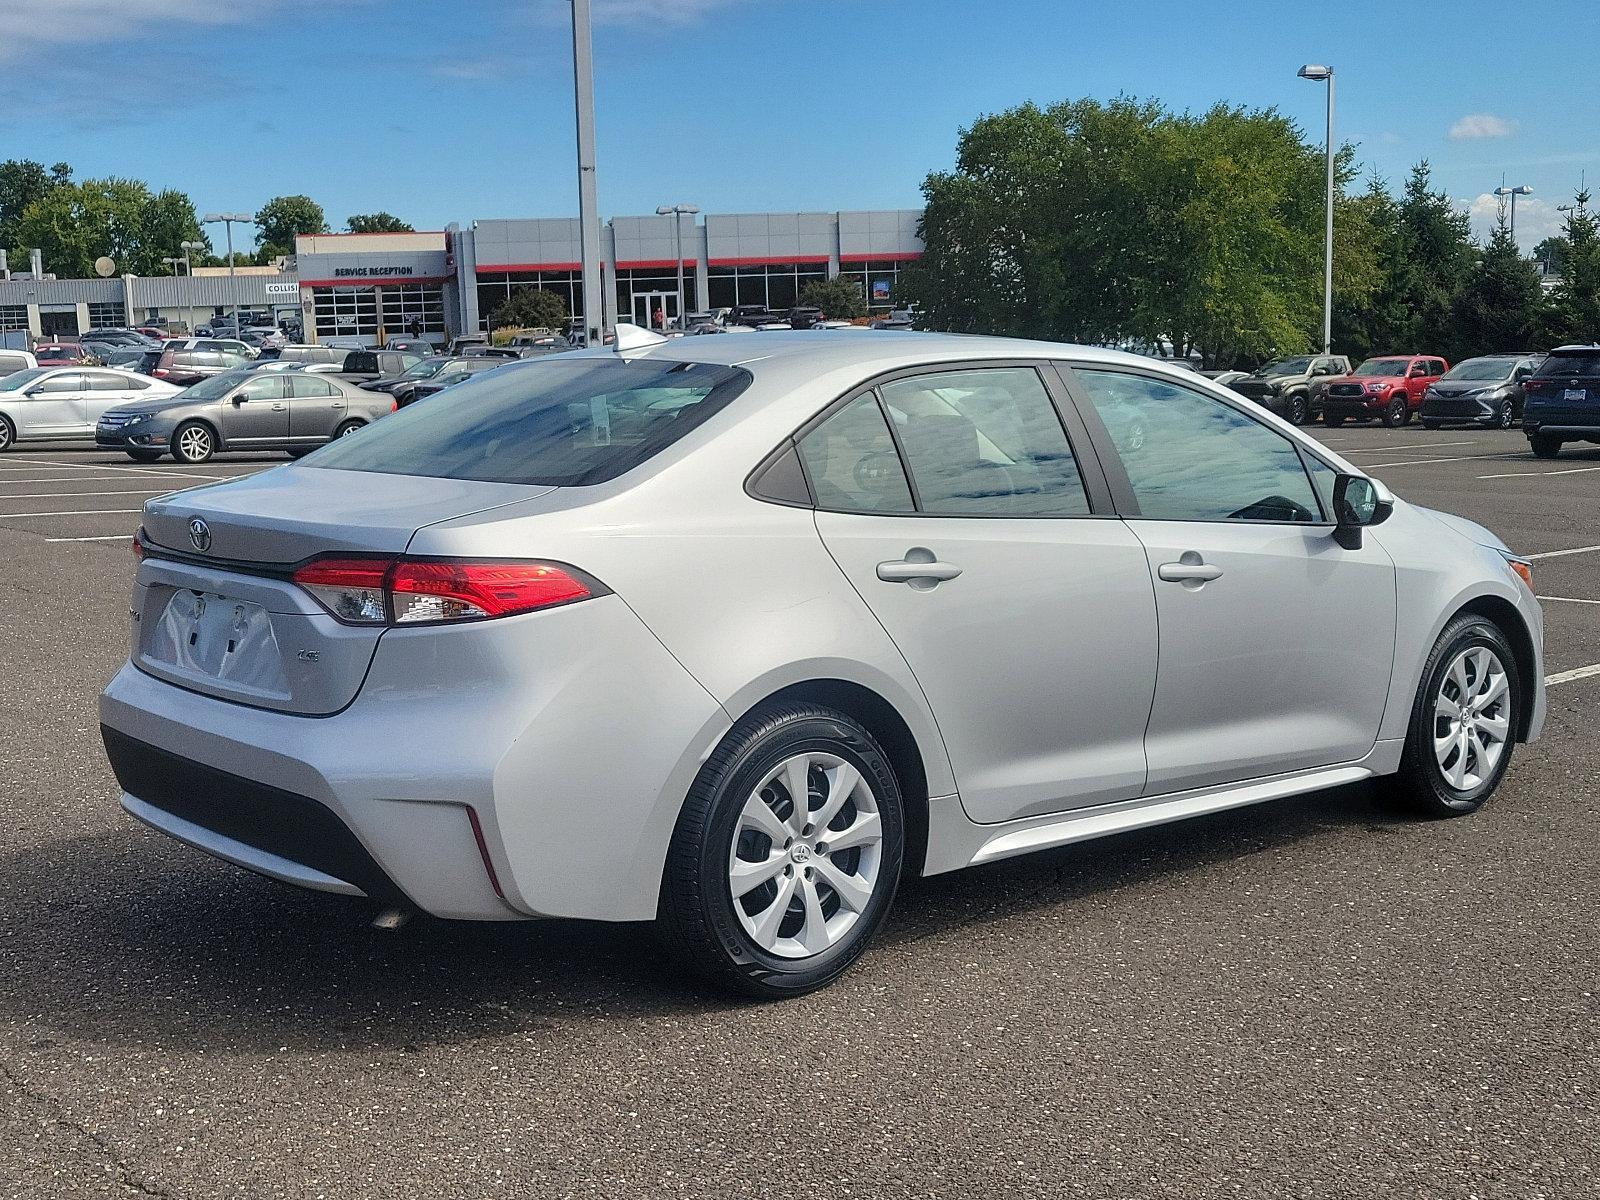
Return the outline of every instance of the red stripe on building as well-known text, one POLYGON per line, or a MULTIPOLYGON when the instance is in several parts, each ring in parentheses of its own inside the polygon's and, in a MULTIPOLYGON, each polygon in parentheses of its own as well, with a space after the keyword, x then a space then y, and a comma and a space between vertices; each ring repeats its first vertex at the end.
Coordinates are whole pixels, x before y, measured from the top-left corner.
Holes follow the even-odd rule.
POLYGON ((915 260, 921 258, 921 252, 901 252, 881 254, 840 254, 840 263, 889 262, 903 262, 915 260))
POLYGON ((298 286, 314 288, 324 287, 401 286, 408 284, 429 284, 449 282, 455 278, 452 274, 432 277, 409 277, 347 278, 324 280, 300 280, 298 286))
POLYGON ((475 269, 478 273, 503 271, 510 272, 548 272, 581 270, 582 263, 574 262, 517 263, 508 264, 477 263, 475 269))
MULTIPOLYGON (((616 269, 676 269, 678 264, 673 260, 620 260, 615 263, 616 269)), ((693 270, 695 266, 695 259, 683 260, 683 267, 688 270, 693 270)))
POLYGON ((708 258, 708 266, 746 266, 800 264, 826 264, 831 260, 829 255, 789 255, 787 256, 768 256, 725 258, 708 258))

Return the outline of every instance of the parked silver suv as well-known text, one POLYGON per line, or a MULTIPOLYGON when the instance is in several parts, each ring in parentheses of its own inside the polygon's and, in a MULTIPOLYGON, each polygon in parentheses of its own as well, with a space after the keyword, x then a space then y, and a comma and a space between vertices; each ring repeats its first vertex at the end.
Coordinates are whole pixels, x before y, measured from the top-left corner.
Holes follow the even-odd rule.
POLYGON ((657 919, 681 958, 722 985, 764 996, 794 995, 830 982, 856 958, 889 911, 899 880, 1369 778, 1426 815, 1467 814, 1483 804, 1543 721, 1542 622, 1528 567, 1483 527, 1409 504, 1279 419, 1199 377, 1113 350, 890 331, 666 340, 624 325, 618 347, 551 356, 486 372, 287 467, 146 502, 133 604, 132 654, 101 700, 105 745, 131 815, 206 852, 296 885, 462 919, 657 919), (1138 444, 1111 428, 1140 421, 1138 444))

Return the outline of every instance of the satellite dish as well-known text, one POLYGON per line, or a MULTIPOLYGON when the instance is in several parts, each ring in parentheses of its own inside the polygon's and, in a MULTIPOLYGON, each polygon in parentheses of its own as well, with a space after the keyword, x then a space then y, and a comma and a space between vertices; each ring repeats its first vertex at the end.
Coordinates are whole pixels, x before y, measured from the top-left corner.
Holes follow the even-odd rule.
POLYGON ((110 278, 116 271, 116 262, 110 256, 100 256, 95 263, 96 274, 104 278, 110 278))

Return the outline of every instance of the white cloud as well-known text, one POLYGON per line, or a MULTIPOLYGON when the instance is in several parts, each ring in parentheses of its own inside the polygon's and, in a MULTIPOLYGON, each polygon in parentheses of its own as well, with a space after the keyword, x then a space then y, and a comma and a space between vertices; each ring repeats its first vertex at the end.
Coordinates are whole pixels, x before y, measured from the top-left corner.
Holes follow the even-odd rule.
POLYGON ((736 0, 593 0, 593 14, 596 21, 614 24, 633 22, 683 24, 694 23, 719 11, 732 7, 736 0))
POLYGON ((1448 136, 1451 140, 1474 140, 1495 139, 1511 136, 1518 129, 1518 122, 1488 113, 1462 115, 1449 129, 1448 136))
MULTIPOLYGON (((1545 238, 1559 234, 1565 221, 1554 203, 1535 196, 1518 198, 1516 217, 1516 241, 1526 253, 1545 238)), ((1486 242, 1498 221, 1501 200, 1491 192, 1485 192, 1470 200, 1457 202, 1470 217, 1472 233, 1481 243, 1486 242)))

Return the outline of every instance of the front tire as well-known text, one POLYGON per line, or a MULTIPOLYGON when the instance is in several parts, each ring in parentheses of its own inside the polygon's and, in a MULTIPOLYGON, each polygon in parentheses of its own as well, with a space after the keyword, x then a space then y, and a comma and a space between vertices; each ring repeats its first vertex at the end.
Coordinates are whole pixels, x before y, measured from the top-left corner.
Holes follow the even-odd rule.
POLYGON ((766 999, 801 995, 830 984, 857 959, 889 911, 898 883, 904 847, 904 811, 898 781, 882 749, 862 725, 840 712, 808 704, 788 704, 750 715, 735 727, 702 767, 679 816, 663 873, 658 923, 666 943, 682 962, 719 988, 766 999))
POLYGON ((1302 426, 1306 423, 1309 413, 1309 404, 1305 395, 1294 395, 1289 398, 1286 414, 1286 418, 1290 424, 1297 427, 1302 426))
POLYGON ((1408 728, 1399 773, 1385 782, 1391 798, 1425 817, 1463 816, 1480 808, 1498 787, 1511 761, 1522 691, 1515 655, 1503 631, 1489 619, 1470 613, 1455 618, 1441 633, 1425 667, 1408 728))
POLYGON ((187 422, 174 431, 171 444, 174 458, 181 463, 198 464, 208 461, 216 451, 215 436, 209 427, 199 422, 187 422))
POLYGON ((146 464, 153 463, 159 460, 161 456, 161 451, 137 450, 129 449, 125 451, 129 458, 136 462, 146 464))
POLYGON ((1436 431, 1441 428, 1441 422, 1424 418, 1421 421, 1422 428, 1427 431, 1436 431))
POLYGON ((1345 422, 1346 418, 1341 415, 1334 415, 1330 414, 1325 411, 1323 416, 1324 424, 1330 428, 1340 428, 1345 422))
POLYGON ((1494 428, 1501 430, 1509 430, 1515 427, 1515 413, 1511 399, 1507 399, 1502 401, 1493 414, 1492 421, 1494 428))
POLYGON ((0 453, 10 450, 15 445, 16 439, 16 431, 9 419, 0 414, 0 453))

